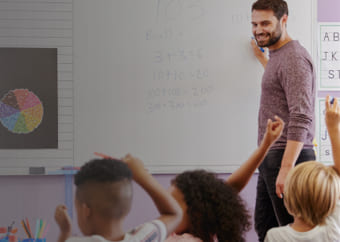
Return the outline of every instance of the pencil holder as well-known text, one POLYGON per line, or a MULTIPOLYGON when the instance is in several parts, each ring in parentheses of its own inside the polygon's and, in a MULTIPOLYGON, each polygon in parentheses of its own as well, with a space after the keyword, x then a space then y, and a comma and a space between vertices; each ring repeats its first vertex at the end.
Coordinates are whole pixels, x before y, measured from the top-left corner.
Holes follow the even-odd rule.
POLYGON ((8 236, 4 238, 0 239, 0 242, 18 242, 19 241, 15 235, 12 235, 8 236))

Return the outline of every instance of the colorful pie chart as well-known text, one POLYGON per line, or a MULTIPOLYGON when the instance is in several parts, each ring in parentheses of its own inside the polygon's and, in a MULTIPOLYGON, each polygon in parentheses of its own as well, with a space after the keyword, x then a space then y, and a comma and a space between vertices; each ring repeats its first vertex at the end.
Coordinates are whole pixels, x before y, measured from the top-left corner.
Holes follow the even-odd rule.
POLYGON ((10 91, 1 98, 0 103, 0 118, 1 124, 11 132, 17 134, 27 134, 33 131, 40 125, 43 118, 44 111, 43 106, 39 98, 32 92, 26 89, 16 89, 10 91))

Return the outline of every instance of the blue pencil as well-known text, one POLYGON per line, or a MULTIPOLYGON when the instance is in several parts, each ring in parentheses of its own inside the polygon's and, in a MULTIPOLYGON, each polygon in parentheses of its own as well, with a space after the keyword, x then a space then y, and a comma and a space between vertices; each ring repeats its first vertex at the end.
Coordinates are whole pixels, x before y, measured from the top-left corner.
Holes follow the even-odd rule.
POLYGON ((40 228, 40 219, 37 219, 36 223, 35 232, 35 237, 33 238, 37 238, 38 236, 38 235, 40 228))

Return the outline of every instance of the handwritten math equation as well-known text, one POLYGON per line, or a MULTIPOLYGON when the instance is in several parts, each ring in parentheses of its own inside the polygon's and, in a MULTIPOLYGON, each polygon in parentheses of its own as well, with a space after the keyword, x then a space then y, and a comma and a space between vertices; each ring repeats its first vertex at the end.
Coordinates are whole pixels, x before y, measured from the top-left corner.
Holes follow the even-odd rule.
POLYGON ((214 86, 205 86, 201 87, 197 86, 195 87, 185 88, 181 87, 163 88, 152 88, 148 90, 147 95, 147 113, 150 113, 162 111, 180 111, 193 110, 198 109, 207 105, 209 97, 214 90, 214 86))
POLYGON ((143 32, 141 37, 144 41, 146 48, 147 61, 150 67, 147 72, 147 79, 150 86, 144 89, 145 110, 147 114, 167 112, 192 111, 201 109, 209 105, 209 100, 215 90, 211 70, 209 66, 209 50, 206 50, 203 39, 205 35, 201 30, 201 25, 206 21, 207 15, 206 3, 201 0, 190 0, 186 1, 176 0, 158 0, 153 9, 153 21, 143 32), (197 37, 197 41, 192 42, 192 36, 197 37))

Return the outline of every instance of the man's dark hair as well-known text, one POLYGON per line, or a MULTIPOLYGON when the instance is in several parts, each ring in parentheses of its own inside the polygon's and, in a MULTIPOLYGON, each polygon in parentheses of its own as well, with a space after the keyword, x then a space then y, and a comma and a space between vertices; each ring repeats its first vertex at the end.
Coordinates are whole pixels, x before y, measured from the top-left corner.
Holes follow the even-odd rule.
POLYGON ((255 10, 272 10, 277 19, 279 20, 283 17, 282 16, 286 14, 288 17, 288 7, 287 3, 283 0, 258 0, 252 4, 252 11, 255 10))

